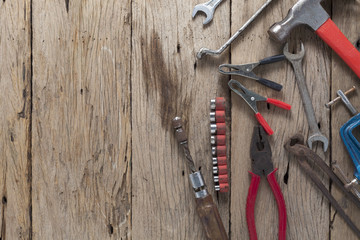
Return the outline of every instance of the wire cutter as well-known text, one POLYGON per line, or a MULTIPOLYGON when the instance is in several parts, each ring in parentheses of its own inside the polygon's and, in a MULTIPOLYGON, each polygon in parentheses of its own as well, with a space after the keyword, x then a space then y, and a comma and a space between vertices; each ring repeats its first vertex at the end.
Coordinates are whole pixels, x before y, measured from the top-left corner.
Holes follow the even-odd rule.
POLYGON ((245 100, 246 102, 255 113, 255 115, 259 123, 263 126, 265 130, 269 135, 273 135, 273 131, 260 113, 259 112, 257 108, 256 103, 260 101, 264 101, 268 103, 284 109, 289 110, 291 109, 291 105, 288 104, 278 100, 269 98, 266 98, 255 93, 251 91, 246 88, 236 80, 230 80, 228 84, 229 88, 245 100))
POLYGON ((245 77, 256 80, 258 82, 268 87, 277 91, 281 90, 283 86, 277 83, 267 79, 263 78, 257 76, 253 71, 257 66, 262 65, 268 64, 280 61, 285 60, 285 56, 282 54, 280 55, 272 56, 261 60, 255 63, 243 64, 241 65, 223 64, 219 66, 219 72, 223 74, 230 75, 237 75, 245 77), (225 67, 229 69, 229 71, 224 71, 225 67))
POLYGON ((261 175, 265 174, 269 183, 276 200, 278 208, 279 222, 279 227, 278 240, 286 240, 286 223, 287 216, 286 211, 286 207, 282 192, 277 181, 275 177, 275 173, 278 169, 274 169, 272 161, 272 155, 271 148, 264 130, 261 126, 255 126, 254 129, 250 150, 250 154, 252 163, 252 172, 248 172, 252 175, 250 186, 248 191, 246 207, 246 216, 250 240, 257 240, 256 228, 254 215, 255 203, 258 189, 261 178, 261 175))

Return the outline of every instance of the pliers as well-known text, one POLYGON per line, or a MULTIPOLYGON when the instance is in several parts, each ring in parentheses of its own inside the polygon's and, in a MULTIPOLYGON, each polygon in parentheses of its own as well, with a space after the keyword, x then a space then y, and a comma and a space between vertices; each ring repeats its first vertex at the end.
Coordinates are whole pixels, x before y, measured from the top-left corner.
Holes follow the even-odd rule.
POLYGON ((273 135, 273 131, 260 113, 259 112, 257 108, 256 103, 260 101, 265 101, 268 103, 284 109, 289 110, 291 109, 291 105, 288 104, 278 100, 269 98, 266 98, 255 93, 251 91, 246 88, 236 80, 230 80, 228 84, 229 88, 244 99, 246 102, 255 113, 255 115, 259 123, 263 126, 265 130, 269 135, 273 135))
POLYGON ((219 72, 223 74, 232 75, 237 75, 253 79, 262 84, 277 91, 281 90, 283 86, 277 83, 267 79, 263 78, 257 76, 253 71, 257 66, 262 65, 268 64, 284 60, 286 59, 284 55, 282 54, 280 55, 272 56, 258 61, 258 62, 254 63, 244 64, 241 65, 223 64, 219 66, 219 72), (224 71, 225 67, 229 69, 229 71, 224 71))
POLYGON ((256 126, 253 133, 250 150, 250 154, 252 163, 252 172, 248 172, 252 175, 250 186, 248 191, 246 207, 246 216, 250 240, 256 240, 257 238, 256 228, 254 214, 255 203, 258 189, 261 178, 261 175, 265 174, 269 183, 276 200, 278 208, 279 222, 279 227, 278 240, 286 240, 286 223, 287 216, 286 211, 286 207, 282 192, 277 181, 275 177, 275 173, 278 169, 274 169, 273 164, 271 160, 272 156, 271 148, 264 130, 261 126, 256 126))

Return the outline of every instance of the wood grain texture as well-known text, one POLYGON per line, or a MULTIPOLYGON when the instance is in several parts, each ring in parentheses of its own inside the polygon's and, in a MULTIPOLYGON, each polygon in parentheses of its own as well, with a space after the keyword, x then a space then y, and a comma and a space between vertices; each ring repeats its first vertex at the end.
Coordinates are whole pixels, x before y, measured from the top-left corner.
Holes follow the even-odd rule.
MULTIPOLYGON (((347 175, 348 179, 353 179, 354 165, 340 137, 340 127, 348 121, 352 116, 343 103, 340 102, 331 109, 332 134, 332 142, 333 146, 332 151, 332 160, 336 161, 347 175)), ((332 19, 339 28, 350 41, 355 44, 360 36, 360 27, 358 23, 360 19, 360 1, 355 1, 343 2, 333 1, 333 15, 332 19)), ((331 97, 335 98, 337 89, 345 91, 353 86, 359 89, 360 85, 359 79, 343 61, 334 53, 332 53, 332 78, 331 97)), ((346 239, 350 240, 354 239, 358 239, 351 229, 346 224, 340 216, 335 213, 332 207, 331 216, 331 239, 346 239)), ((359 229, 360 225, 360 210, 334 186, 332 189, 332 193, 339 202, 342 207, 359 229)), ((350 95, 349 99, 354 106, 359 110, 360 108, 360 99, 359 90, 356 90, 357 93, 350 95)))
POLYGON ((33 107, 33 238, 41 239, 131 239, 131 170, 130 73, 130 58, 131 18, 130 1, 51 1, 33 0, 34 54, 33 107))
MULTIPOLYGON (((196 164, 202 171, 209 190, 213 191, 209 125, 209 107, 210 99, 219 96, 227 96, 228 88, 222 86, 223 81, 229 78, 217 74, 217 66, 228 60, 228 51, 218 58, 210 57, 196 62, 195 54, 202 47, 219 48, 229 37, 230 20, 229 15, 229 0, 222 3, 215 12, 214 20, 209 26, 203 27, 203 16, 197 16, 193 21, 190 16, 194 7, 199 1, 177 1, 161 0, 157 1, 135 0, 133 4, 133 26, 132 93, 133 156, 132 192, 133 196, 133 239, 204 239, 205 237, 199 218, 196 213, 196 206, 193 193, 188 180, 189 171, 186 167, 183 153, 178 148, 171 125, 171 120, 176 116, 181 116, 185 121, 185 129, 188 133, 190 149, 196 164)), ((225 196, 219 199, 220 209, 220 214, 228 230, 229 214, 229 201, 225 196)))
POLYGON ((30 140, 31 98, 31 57, 30 1, 9 1, 11 2, 0 1, 0 20, 1 24, 0 33, 0 87, 2 90, 0 97, 0 134, 1 138, 0 143, 0 239, 29 239, 31 235, 31 169, 30 140))
MULTIPOLYGON (((284 151, 283 145, 288 138, 299 132, 308 136, 308 126, 291 65, 285 61, 260 67, 256 71, 258 75, 277 82, 284 86, 283 90, 279 93, 260 85, 252 80, 238 77, 232 77, 242 82, 245 86, 261 95, 283 101, 292 105, 291 112, 259 102, 258 108, 275 132, 269 139, 272 147, 272 158, 275 167, 279 169, 276 173, 277 179, 282 190, 286 204, 288 220, 287 239, 327 239, 329 232, 329 206, 320 193, 302 171, 294 159, 284 151)), ((253 112, 239 96, 232 94, 232 140, 231 144, 232 166, 232 184, 231 205, 231 222, 232 228, 231 239, 248 239, 248 233, 245 215, 246 198, 250 181, 250 175, 247 171, 251 170, 250 152, 250 144, 253 128, 257 123, 253 112)), ((320 40, 311 32, 303 27, 292 32, 292 39, 299 38, 305 43, 306 55, 303 62, 303 67, 318 121, 324 134, 329 137, 329 116, 324 107, 324 103, 329 99, 330 58, 329 51, 320 40)), ((289 10, 297 1, 274 1, 246 31, 244 35, 232 46, 231 58, 232 64, 255 62, 263 58, 283 53, 283 46, 269 39, 267 31, 272 24, 284 18, 289 10)), ((259 188, 255 210, 255 220, 259 239, 277 239, 278 233, 278 217, 276 201, 265 178, 263 178, 259 188)), ((265 1, 252 1, 232 2, 232 15, 237 17, 232 19, 232 32, 236 31, 265 1)), ((328 160, 328 153, 324 157, 321 144, 315 145, 317 152, 328 160)), ((328 185, 328 180, 324 178, 324 184, 328 185)))

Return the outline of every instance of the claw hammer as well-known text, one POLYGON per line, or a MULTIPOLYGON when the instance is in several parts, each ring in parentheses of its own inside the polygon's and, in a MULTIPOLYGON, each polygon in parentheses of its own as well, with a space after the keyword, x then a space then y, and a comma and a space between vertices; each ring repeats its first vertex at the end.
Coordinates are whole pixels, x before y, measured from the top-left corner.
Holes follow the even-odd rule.
POLYGON ((268 31, 271 38, 279 42, 284 43, 288 37, 293 28, 299 25, 307 25, 313 29, 319 37, 323 39, 346 63, 355 73, 360 79, 360 53, 344 35, 330 18, 330 17, 320 4, 323 0, 299 0, 289 11, 287 16, 281 21, 272 25, 268 31))

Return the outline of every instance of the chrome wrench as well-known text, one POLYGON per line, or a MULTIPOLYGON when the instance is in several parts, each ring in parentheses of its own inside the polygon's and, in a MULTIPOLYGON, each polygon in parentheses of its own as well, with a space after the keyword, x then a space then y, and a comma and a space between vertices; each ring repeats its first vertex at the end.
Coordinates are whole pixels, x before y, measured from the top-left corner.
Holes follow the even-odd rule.
POLYGON ((318 141, 322 142, 324 151, 325 152, 327 151, 329 142, 327 138, 321 133, 316 120, 315 113, 305 79, 302 66, 302 60, 305 54, 305 51, 303 43, 301 43, 301 50, 299 53, 295 54, 290 53, 288 49, 288 44, 286 44, 283 51, 288 61, 292 64, 294 71, 296 80, 303 104, 310 130, 309 136, 307 142, 310 149, 312 149, 313 142, 318 141))
POLYGON ((238 31, 222 46, 217 50, 213 50, 206 48, 201 48, 197 54, 197 58, 200 59, 205 55, 219 55, 239 36, 255 19, 272 1, 273 0, 267 0, 265 4, 260 7, 254 14, 238 31))
POLYGON ((213 18, 214 12, 216 8, 222 1, 223 0, 211 0, 207 2, 202 4, 199 4, 195 6, 193 11, 192 16, 194 18, 198 11, 202 11, 206 16, 206 18, 203 23, 204 25, 209 23, 213 18))

